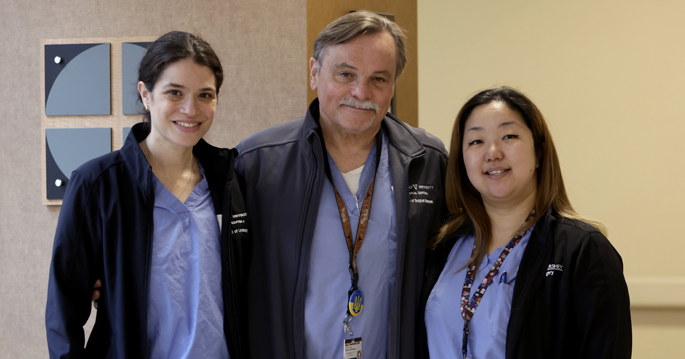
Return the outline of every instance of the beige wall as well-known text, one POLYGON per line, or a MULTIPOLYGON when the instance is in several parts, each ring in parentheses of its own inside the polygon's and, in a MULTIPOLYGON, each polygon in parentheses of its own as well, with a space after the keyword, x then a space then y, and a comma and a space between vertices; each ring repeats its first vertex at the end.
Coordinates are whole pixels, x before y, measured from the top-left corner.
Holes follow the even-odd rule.
POLYGON ((0 177, 3 188, 0 192, 0 358, 46 358, 48 354, 45 337, 44 316, 48 273, 54 232, 60 207, 41 205, 41 168, 40 39, 144 36, 151 35, 157 36, 174 29, 194 32, 204 37, 214 48, 222 61, 225 75, 214 124, 207 136, 208 141, 216 145, 233 147, 241 139, 257 130, 304 114, 307 104, 307 89, 303 85, 304 67, 306 63, 306 0, 253 0, 248 2, 232 0, 186 1, 147 0, 143 1, 122 0, 112 1, 72 0, 38 1, 0 0, 0 102, 2 130, 0 134, 0 177))
POLYGON ((682 265, 685 243, 679 223, 685 215, 684 156, 685 110, 685 44, 682 20, 685 4, 681 1, 556 1, 520 0, 460 1, 418 1, 419 67, 419 124, 448 144, 454 119, 460 107, 475 92, 492 86, 509 85, 522 90, 537 103, 549 123, 561 161, 567 188, 574 206, 582 214, 602 222, 608 227, 610 240, 622 255, 633 304, 634 358, 676 357, 685 337, 685 270, 682 265))

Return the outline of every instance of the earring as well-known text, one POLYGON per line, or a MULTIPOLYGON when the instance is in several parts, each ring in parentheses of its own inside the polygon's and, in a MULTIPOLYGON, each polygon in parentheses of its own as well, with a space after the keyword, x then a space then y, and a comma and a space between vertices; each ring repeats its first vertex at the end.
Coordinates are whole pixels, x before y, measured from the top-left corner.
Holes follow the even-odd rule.
POLYGON ((145 111, 148 112, 149 112, 149 106, 146 105, 145 107, 145 111))

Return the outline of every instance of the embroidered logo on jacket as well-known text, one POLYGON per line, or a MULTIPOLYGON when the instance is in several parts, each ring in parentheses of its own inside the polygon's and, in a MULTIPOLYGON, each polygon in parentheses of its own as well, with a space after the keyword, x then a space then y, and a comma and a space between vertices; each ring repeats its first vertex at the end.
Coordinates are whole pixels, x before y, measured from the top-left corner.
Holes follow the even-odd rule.
POLYGON ((429 192, 434 192, 434 186, 430 185, 415 184, 411 184, 408 186, 410 201, 410 203, 418 203, 433 204, 435 200, 431 198, 436 196, 434 194, 429 192))
POLYGON ((555 271, 563 272, 563 265, 559 264, 549 264, 547 269, 546 276, 553 276, 555 271))
POLYGON ((247 213, 238 213, 232 215, 230 225, 231 223, 231 234, 244 233, 248 233, 248 229, 246 227, 247 223, 246 221, 247 217, 247 213))

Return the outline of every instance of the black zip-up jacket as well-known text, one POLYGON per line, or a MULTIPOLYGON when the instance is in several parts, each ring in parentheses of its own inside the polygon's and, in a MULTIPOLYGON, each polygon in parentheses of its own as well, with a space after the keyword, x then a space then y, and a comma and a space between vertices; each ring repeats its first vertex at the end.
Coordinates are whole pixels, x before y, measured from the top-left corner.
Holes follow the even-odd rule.
MULTIPOLYGON (((248 211, 251 215, 254 246, 249 273, 248 304, 248 324, 249 344, 252 358, 301 358, 305 356, 304 347, 305 292, 311 245, 323 183, 328 180, 324 171, 324 156, 318 121, 319 117, 319 101, 314 99, 306 116, 270 128, 252 135, 238 145, 240 154, 236 161, 236 170, 243 186, 248 211)), ((415 319, 422 284, 426 241, 438 229, 441 217, 447 154, 441 142, 421 129, 412 128, 389 114, 382 120, 382 126, 389 139, 388 152, 396 207, 397 259, 395 292, 391 300, 387 358, 414 358, 415 319)))
MULTIPOLYGON (((152 170, 138 144, 150 133, 150 123, 140 123, 133 127, 122 149, 87 162, 72 173, 67 187, 56 230, 49 281, 46 311, 46 325, 50 358, 149 358, 147 327, 151 252, 152 248, 154 196, 152 170), (85 349, 83 326, 89 317, 91 292, 96 279, 102 279, 101 293, 95 325, 85 349)), ((210 190, 216 213, 222 214, 221 239, 222 285, 225 318, 224 329, 230 354, 233 359, 241 358, 245 339, 240 328, 245 324, 240 320, 238 295, 242 289, 244 274, 241 259, 249 254, 247 223, 231 226, 231 214, 245 213, 245 207, 238 182, 235 177, 233 167, 236 150, 215 148, 201 139, 192 151, 202 165, 210 190)))
MULTIPOLYGON (((587 223, 562 217, 550 209, 538 221, 532 233, 521 260, 514 288, 511 311, 507 330, 506 359, 593 358, 630 358, 632 347, 632 332, 628 290, 624 277, 621 257, 604 235, 587 223)), ((473 225, 469 222, 439 244, 433 252, 429 251, 426 267, 426 279, 422 296, 420 312, 422 318, 425 311, 426 302, 444 267, 451 250, 456 242, 462 235, 473 232, 473 225)), ((424 320, 420 318, 418 322, 417 358, 429 358, 424 320)), ((455 305, 459 305, 459 298, 454 298, 455 305)), ((462 332, 453 334, 461 336, 462 332)))

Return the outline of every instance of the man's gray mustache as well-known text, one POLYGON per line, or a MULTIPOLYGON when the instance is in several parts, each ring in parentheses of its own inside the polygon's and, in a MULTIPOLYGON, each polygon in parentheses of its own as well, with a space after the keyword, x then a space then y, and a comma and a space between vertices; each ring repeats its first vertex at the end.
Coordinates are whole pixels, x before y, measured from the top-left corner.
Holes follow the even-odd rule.
POLYGON ((352 107, 365 110, 373 110, 376 114, 378 111, 378 106, 377 104, 370 101, 361 102, 354 99, 349 99, 343 98, 339 103, 338 107, 343 106, 343 105, 352 107))

